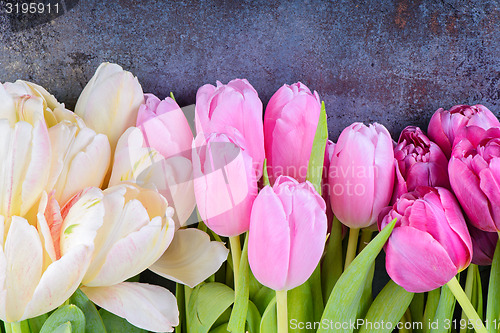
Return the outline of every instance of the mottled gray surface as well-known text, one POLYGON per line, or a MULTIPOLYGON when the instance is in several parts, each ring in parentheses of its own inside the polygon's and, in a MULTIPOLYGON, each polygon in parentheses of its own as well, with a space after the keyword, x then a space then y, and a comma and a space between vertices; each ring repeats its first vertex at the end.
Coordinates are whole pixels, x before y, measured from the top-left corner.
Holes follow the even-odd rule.
POLYGON ((102 61, 116 62, 137 75, 145 91, 164 97, 172 90, 181 105, 194 104, 196 89, 204 83, 226 82, 237 77, 248 78, 259 92, 264 104, 283 83, 292 83, 299 80, 318 91, 327 106, 330 134, 334 140, 343 128, 354 121, 383 122, 395 136, 407 125, 414 124, 425 127, 433 111, 440 107, 448 108, 459 103, 482 103, 498 114, 500 110, 500 37, 498 28, 500 13, 499 1, 379 1, 324 1, 316 0, 294 1, 218 1, 133 1, 61 0, 66 10, 62 15, 38 16, 34 19, 0 14, 0 81, 12 81, 18 78, 34 81, 44 86, 72 108, 81 90, 102 61))

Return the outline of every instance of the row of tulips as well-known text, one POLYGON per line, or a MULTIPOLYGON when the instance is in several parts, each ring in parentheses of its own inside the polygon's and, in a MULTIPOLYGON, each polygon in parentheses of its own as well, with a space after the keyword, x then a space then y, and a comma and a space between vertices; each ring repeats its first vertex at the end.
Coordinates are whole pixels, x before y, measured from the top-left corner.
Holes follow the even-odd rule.
POLYGON ((39 85, 22 81, 0 84, 0 219, 3 245, 0 249, 0 316, 7 332, 105 332, 141 330, 191 332, 250 332, 363 331, 390 332, 396 327, 414 327, 416 332, 446 331, 452 329, 455 295, 464 312, 457 327, 462 331, 498 331, 500 315, 500 254, 494 255, 500 223, 500 143, 500 123, 490 110, 480 105, 439 109, 432 118, 426 135, 419 127, 405 127, 396 144, 384 126, 355 123, 343 130, 336 144, 328 140, 326 111, 318 95, 301 83, 281 87, 270 99, 265 110, 256 90, 245 80, 233 80, 227 84, 205 85, 198 90, 193 119, 185 116, 191 108, 180 109, 172 95, 163 100, 144 92, 136 77, 116 64, 103 63, 81 93, 73 113, 39 85), (386 271, 392 279, 374 300, 372 294, 374 261, 383 247, 386 255, 386 271), (164 287, 138 282, 138 275, 146 269, 178 283, 175 296, 164 287), (478 266, 492 264, 485 317, 478 266), (464 292, 455 276, 468 267, 464 292))

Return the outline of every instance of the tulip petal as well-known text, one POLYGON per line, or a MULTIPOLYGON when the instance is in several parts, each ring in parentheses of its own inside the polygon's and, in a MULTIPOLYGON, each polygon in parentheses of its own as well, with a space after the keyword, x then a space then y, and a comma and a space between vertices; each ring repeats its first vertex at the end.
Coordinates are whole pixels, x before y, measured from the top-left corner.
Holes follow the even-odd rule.
POLYGON ((179 313, 175 296, 166 289, 155 285, 140 283, 123 282, 119 284, 107 287, 82 287, 81 289, 94 303, 112 313, 125 319, 135 326, 147 330, 155 332, 173 332, 173 327, 179 325, 179 313))
POLYGON ((251 215, 248 246, 248 256, 251 269, 257 280, 266 286, 276 290, 283 290, 286 286, 287 274, 289 267, 291 241, 290 236, 290 228, 281 201, 270 186, 267 186, 261 190, 254 202, 251 215))
POLYGON ((5 320, 9 322, 13 322, 21 320, 25 311, 26 307, 31 299, 42 274, 43 256, 43 251, 41 242, 36 228, 30 225, 26 219, 13 215, 5 243, 6 272, 1 274, 6 274, 5 284, 4 287, 6 291, 6 313, 5 320))
POLYGON ((226 259, 229 251, 222 243, 214 241, 210 241, 210 237, 204 232, 199 229, 181 229, 176 232, 172 242, 161 258, 148 268, 157 274, 173 281, 187 285, 193 288, 218 270, 226 259))
POLYGON ((400 227, 394 229, 386 245, 386 268, 389 275, 395 282, 410 292, 426 292, 437 288, 445 284, 457 274, 457 269, 442 246, 426 232, 421 231, 412 227, 400 227))

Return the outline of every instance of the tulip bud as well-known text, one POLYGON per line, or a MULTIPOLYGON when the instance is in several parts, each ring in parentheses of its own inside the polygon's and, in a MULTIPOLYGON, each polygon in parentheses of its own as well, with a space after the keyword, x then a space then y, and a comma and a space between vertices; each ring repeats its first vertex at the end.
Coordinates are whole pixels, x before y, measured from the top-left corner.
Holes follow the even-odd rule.
POLYGON ((355 123, 342 131, 334 150, 333 157, 330 164, 328 180, 329 184, 330 198, 333 210, 338 219, 347 226, 353 228, 364 228, 375 223, 380 211, 389 204, 393 190, 394 182, 394 156, 392 138, 385 127, 376 123, 368 127, 361 123, 355 123))
POLYGON ((143 132, 147 146, 155 149, 166 158, 178 155, 190 159, 193 136, 185 115, 175 101, 169 97, 162 101, 152 94, 145 94, 145 103, 140 106, 138 114, 136 126, 143 132))
POLYGON ((323 167, 322 184, 322 192, 321 194, 326 204, 326 210, 328 225, 328 231, 332 230, 331 229, 332 223, 334 216, 333 211, 331 205, 329 194, 328 175, 329 168, 331 159, 332 159, 335 146, 335 143, 328 139, 325 149, 325 154, 323 167))
POLYGON ((379 231, 396 218, 397 222, 385 246, 386 258, 386 269, 392 280, 408 291, 417 293, 433 290, 447 283, 459 272, 468 266, 472 257, 472 248, 471 239, 459 205, 451 192, 443 188, 435 188, 420 186, 413 192, 403 194, 392 207, 387 207, 381 214, 379 218, 379 231))
POLYGON ((144 99, 142 88, 137 79, 129 72, 123 70, 121 66, 114 64, 104 63, 99 66, 94 75, 83 90, 79 98, 75 107, 75 113, 84 119, 87 126, 99 133, 107 135, 109 139, 112 151, 114 151, 118 140, 128 127, 134 126, 136 122, 138 110, 144 99))
POLYGON ((468 126, 461 131, 461 135, 455 140, 455 144, 449 164, 449 174, 451 186, 471 224, 484 231, 495 232, 500 230, 500 128, 493 128, 486 130, 476 126, 468 126))
POLYGON ((258 191, 256 175, 252 165, 252 159, 249 155, 241 137, 231 137, 225 134, 218 134, 214 133, 205 138, 203 134, 198 134, 193 151, 193 162, 194 190, 199 212, 201 217, 208 227, 218 234, 224 236, 236 236, 248 230, 249 226, 251 208, 258 191))
POLYGON ((284 85, 272 96, 267 106, 264 118, 264 134, 268 173, 272 184, 277 177, 281 175, 291 176, 301 182, 306 181, 309 160, 321 110, 321 103, 317 92, 312 93, 307 86, 299 82, 292 85, 284 85))
POLYGON ((300 183, 290 177, 280 175, 272 187, 268 186, 261 190, 255 201, 252 209, 248 243, 248 257, 251 270, 259 282, 266 286, 275 290, 287 290, 292 289, 304 283, 310 276, 318 264, 323 253, 326 239, 327 223, 325 211, 326 207, 325 202, 315 190, 310 182, 300 183))
POLYGON ((492 264, 494 254, 498 240, 498 232, 489 232, 483 231, 469 224, 468 227, 470 234, 472 242, 473 252, 472 263, 478 265, 488 266, 492 264))
POLYGON ((450 188, 448 176, 448 161, 442 150, 423 133, 419 127, 409 126, 402 131, 397 145, 394 150, 394 155, 396 162, 396 181, 393 199, 395 200, 404 193, 414 191, 417 186, 436 186, 450 188))
POLYGON ((441 108, 436 111, 429 122, 428 131, 429 138, 437 144, 438 144, 448 158, 450 158, 456 136, 463 127, 470 126, 478 126, 486 130, 492 127, 500 126, 500 123, 493 113, 484 106, 479 104, 474 106, 462 105, 457 105, 448 110, 441 108))
POLYGON ((201 87, 198 91, 196 97, 196 109, 195 113, 196 129, 198 134, 203 133, 207 136, 211 133, 221 133, 234 136, 234 129, 240 133, 247 148, 246 153, 253 159, 253 166, 258 180, 261 177, 264 158, 264 140, 262 116, 263 110, 262 104, 255 89, 250 84, 246 79, 235 79, 224 85, 217 81, 217 87, 208 84, 201 87))

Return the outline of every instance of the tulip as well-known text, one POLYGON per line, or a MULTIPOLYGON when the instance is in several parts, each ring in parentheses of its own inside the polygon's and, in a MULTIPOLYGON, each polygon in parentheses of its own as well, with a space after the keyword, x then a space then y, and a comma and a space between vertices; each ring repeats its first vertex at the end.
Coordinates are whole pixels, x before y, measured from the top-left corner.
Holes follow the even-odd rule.
POLYGON ((122 136, 119 140, 116 148, 111 176, 108 186, 113 186, 118 184, 123 181, 134 182, 142 187, 154 189, 160 192, 174 209, 173 219, 177 228, 185 224, 193 211, 196 204, 195 200, 192 175, 192 165, 191 160, 181 155, 175 155, 166 159, 156 150, 147 146, 145 138, 141 130, 135 127, 130 127, 122 136))
POLYGON ((65 120, 58 123, 49 129, 49 135, 52 151, 51 165, 48 182, 46 187, 47 191, 55 190, 54 198, 60 202, 65 202, 82 189, 89 187, 100 187, 102 184, 110 163, 110 147, 108 139, 104 134, 97 134, 89 128, 65 120))
POLYGON ((328 173, 331 159, 332 159, 335 146, 335 143, 328 139, 325 149, 325 154, 323 167, 322 182, 322 196, 326 204, 326 210, 328 225, 328 230, 331 230, 332 222, 334 216, 329 196, 328 173))
POLYGON ((195 148, 193 152, 193 161, 194 189, 196 201, 200 215, 206 225, 219 235, 231 237, 238 235, 248 230, 250 221, 250 212, 258 190, 256 177, 252 163, 252 159, 249 155, 241 137, 231 137, 225 134, 214 133, 205 138, 203 134, 198 134, 195 141, 195 148))
POLYGON ((498 240, 498 232, 488 232, 480 230, 469 224, 468 227, 472 242, 473 252, 472 263, 478 265, 488 266, 492 264, 493 257, 496 247, 498 240))
POLYGON ((219 133, 234 136, 241 135, 247 148, 247 153, 252 159, 255 172, 258 180, 261 177, 264 158, 264 140, 262 116, 263 111, 262 103, 259 98, 257 93, 247 80, 243 79, 235 79, 224 85, 217 81, 217 87, 209 84, 202 86, 198 91, 196 97, 196 106, 195 115, 196 129, 198 134, 203 133, 207 136, 211 133, 219 133))
POLYGON ((375 223, 380 211, 389 204, 394 186, 394 156, 392 140, 389 133, 385 127, 376 123, 368 127, 360 123, 355 123, 343 130, 335 147, 333 157, 330 164, 328 180, 329 184, 330 198, 333 210, 338 219, 348 227, 356 229, 367 227, 375 223))
POLYGON ((290 177, 280 175, 272 187, 268 186, 261 190, 255 201, 252 209, 248 243, 248 257, 251 270, 259 282, 268 287, 278 291, 287 290, 294 288, 304 283, 313 272, 320 260, 324 250, 327 229, 326 204, 310 182, 300 183, 290 177))
POLYGON ((478 126, 486 130, 492 127, 500 126, 500 123, 493 113, 483 105, 476 105, 472 106, 464 105, 457 105, 448 110, 448 111, 441 108, 436 111, 429 122, 428 131, 429 138, 433 141, 438 144, 448 158, 450 158, 456 135, 466 126, 478 126))
POLYGON ((77 289, 91 260, 96 232, 103 222, 104 209, 102 203, 102 194, 99 189, 91 188, 82 193, 77 200, 73 200, 60 209, 58 203, 52 195, 42 194, 35 222, 19 216, 6 217, 0 215, 0 238, 2 242, 0 249, 0 260, 1 264, 0 277, 1 282, 0 289, 0 319, 7 322, 15 322, 45 314, 64 303, 77 289))
POLYGON ((81 117, 87 125, 98 133, 104 134, 108 136, 112 151, 114 151, 119 137, 124 133, 127 128, 135 125, 139 108, 144 101, 144 97, 142 88, 137 79, 129 72, 123 70, 121 66, 114 64, 104 63, 99 66, 94 75, 83 90, 75 106, 75 113, 81 117))
POLYGON ((495 232, 500 229, 500 128, 493 128, 486 130, 476 126, 468 126, 461 132, 461 136, 457 137, 449 164, 449 173, 451 186, 471 224, 484 231, 495 232))
POLYGON ((178 155, 191 159, 191 151, 193 136, 185 115, 175 101, 169 97, 162 101, 152 94, 145 94, 145 103, 140 106, 137 119, 136 126, 141 129, 146 139, 146 145, 153 148, 162 154, 166 158, 178 155))
POLYGON ((433 290, 449 282, 459 272, 468 266, 472 257, 472 248, 471 239, 459 205, 451 192, 443 188, 435 188, 419 186, 415 191, 403 194, 392 207, 386 208, 379 217, 379 231, 396 218, 397 222, 385 246, 386 258, 386 269, 392 280, 408 291, 417 293, 433 290))
POLYGON ((313 143, 318 124, 321 108, 321 103, 317 92, 311 93, 308 87, 299 82, 292 85, 284 85, 272 96, 267 106, 264 118, 264 133, 268 172, 272 184, 279 175, 291 176, 301 182, 306 180, 308 165, 313 143))
POLYGON ((415 190, 417 186, 436 186, 450 188, 448 176, 448 161, 442 150, 423 133, 419 127, 409 126, 402 131, 397 145, 394 150, 394 155, 396 162, 396 175, 394 195, 394 201, 404 193, 410 192, 415 190))

